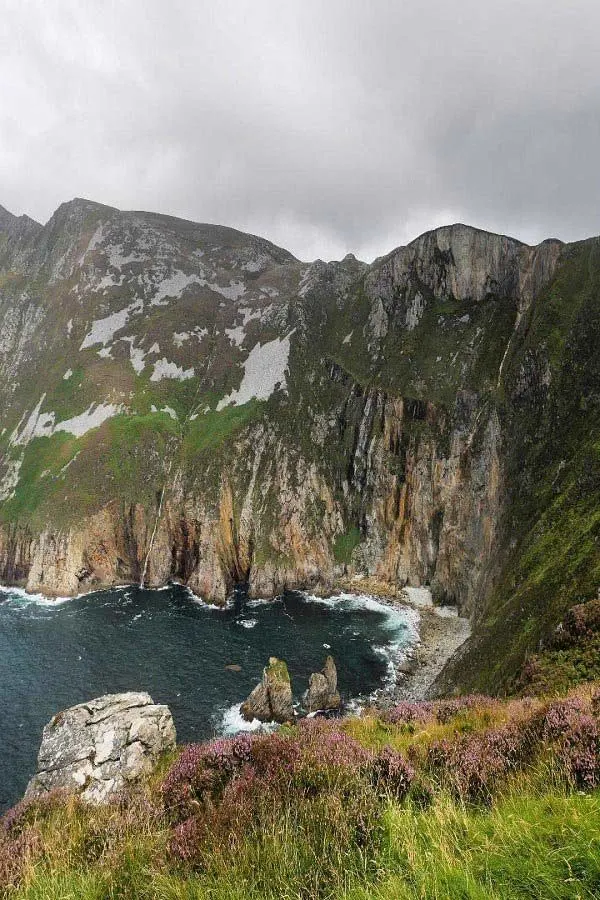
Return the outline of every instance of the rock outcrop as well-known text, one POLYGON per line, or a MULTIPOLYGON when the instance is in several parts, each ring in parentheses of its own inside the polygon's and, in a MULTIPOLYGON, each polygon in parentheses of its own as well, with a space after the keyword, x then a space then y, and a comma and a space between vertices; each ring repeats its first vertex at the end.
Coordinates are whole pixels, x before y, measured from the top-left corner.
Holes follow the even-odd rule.
POLYGON ((262 722, 276 722, 281 724, 293 721, 295 716, 290 678, 286 663, 274 657, 270 657, 268 666, 263 670, 262 680, 253 690, 247 699, 241 706, 241 714, 248 722, 257 719, 262 722))
POLYGON ((60 712, 45 726, 38 758, 39 772, 30 780, 26 793, 26 798, 33 798, 56 789, 79 793, 86 802, 102 803, 116 796, 128 785, 151 771, 161 754, 175 748, 176 734, 172 716, 167 706, 155 704, 149 694, 142 692, 129 692, 103 696, 60 712))
POLYGON ((337 670, 332 656, 328 654, 322 671, 318 673, 312 673, 309 680, 309 686, 303 698, 305 706, 308 712, 335 710, 341 707, 341 699, 337 687, 337 670))

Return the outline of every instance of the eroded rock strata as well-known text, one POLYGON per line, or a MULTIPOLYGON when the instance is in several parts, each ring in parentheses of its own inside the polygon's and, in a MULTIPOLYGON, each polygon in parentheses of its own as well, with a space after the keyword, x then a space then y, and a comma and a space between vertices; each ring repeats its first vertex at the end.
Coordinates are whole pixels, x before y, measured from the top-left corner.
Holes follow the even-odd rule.
MULTIPOLYGON (((0 221, 1 580, 50 595, 66 595, 126 581, 159 585, 174 579, 212 602, 223 602, 234 584, 245 580, 252 596, 271 596, 286 588, 330 588, 338 577, 362 574, 397 584, 430 584, 437 598, 454 602, 474 621, 474 636, 453 682, 468 685, 473 661, 490 652, 476 626, 502 607, 506 627, 490 640, 505 642, 516 659, 538 640, 546 621, 527 626, 528 610, 546 602, 550 620, 562 613, 559 575, 546 585, 545 602, 535 591, 519 597, 523 585, 540 584, 532 570, 537 538, 552 529, 547 510, 583 478, 593 496, 598 489, 594 460, 600 380, 594 352, 598 335, 598 239, 571 246, 548 240, 536 247, 460 225, 436 229, 367 266, 350 255, 340 262, 305 264, 263 239, 226 229, 76 200, 61 206, 45 226, 5 213, 0 221)), ((570 583, 584 591, 596 563, 581 563, 570 583)), ((488 689, 505 676, 496 668, 489 673, 488 689)))
POLYGON ((146 692, 127 692, 122 694, 105 695, 60 712, 45 726, 38 758, 38 771, 27 786, 26 799, 32 799, 52 791, 61 790, 80 794, 83 800, 90 803, 101 803, 115 798, 130 784, 151 772, 157 761, 164 753, 175 749, 176 735, 173 719, 168 707, 155 704, 146 692))

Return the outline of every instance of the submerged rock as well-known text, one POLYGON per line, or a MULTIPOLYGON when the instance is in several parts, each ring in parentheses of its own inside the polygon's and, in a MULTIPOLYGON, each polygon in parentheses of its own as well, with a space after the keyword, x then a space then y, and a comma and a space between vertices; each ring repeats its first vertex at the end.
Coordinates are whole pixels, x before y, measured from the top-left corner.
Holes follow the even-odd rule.
POLYGON ((33 798, 55 789, 80 793, 85 801, 96 803, 104 802, 115 796, 129 783, 152 770, 159 756, 164 752, 175 748, 176 734, 172 716, 167 706, 155 704, 149 694, 144 692, 129 692, 103 696, 60 712, 45 726, 38 758, 39 772, 30 780, 25 798, 33 798))
POLYGON ((339 709, 341 705, 341 699, 337 687, 337 670, 332 656, 328 654, 323 670, 319 673, 314 673, 310 676, 308 689, 303 697, 308 712, 314 712, 318 710, 328 710, 339 709))
POLYGON ((285 662, 274 657, 270 657, 268 666, 263 670, 262 680, 253 690, 247 699, 241 706, 241 713, 244 719, 248 721, 255 719, 264 722, 275 722, 282 723, 293 721, 294 717, 293 700, 289 673, 285 662))

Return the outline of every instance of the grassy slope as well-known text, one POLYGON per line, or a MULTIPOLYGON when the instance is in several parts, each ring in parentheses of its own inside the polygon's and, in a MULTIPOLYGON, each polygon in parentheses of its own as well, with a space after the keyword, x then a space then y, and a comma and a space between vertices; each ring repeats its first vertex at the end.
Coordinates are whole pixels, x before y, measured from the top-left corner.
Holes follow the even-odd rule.
POLYGON ((48 802, 26 807, 6 833, 0 823, 0 896, 3 875, 14 883, 3 896, 25 900, 99 900, 103 898, 207 898, 214 900, 276 900, 436 898, 440 900, 521 900, 525 898, 594 898, 600 889, 600 768, 597 717, 595 728, 596 789, 574 790, 562 764, 561 748, 583 747, 581 726, 590 730, 593 716, 589 688, 558 704, 514 702, 508 705, 478 697, 463 707, 403 705, 399 722, 395 715, 346 720, 341 726, 323 722, 312 738, 302 737, 302 729, 283 729, 280 734, 258 739, 251 766, 255 775, 239 765, 231 776, 231 741, 215 745, 215 756, 206 755, 209 744, 201 748, 199 765, 165 759, 157 773, 128 800, 105 808, 85 808, 74 799, 51 798, 48 802), (392 781, 365 781, 355 753, 379 753, 384 747, 397 749, 419 772, 404 800, 391 790, 392 781), (220 788, 208 805, 192 800, 180 831, 168 810, 169 797, 182 795, 172 772, 183 772, 186 785, 193 771, 219 771, 230 788, 220 788), (452 747, 475 747, 492 791, 485 802, 455 791, 473 752, 468 751, 447 769, 432 767, 432 759, 452 759, 452 747), (530 735, 501 776, 488 754, 489 738, 502 733, 530 735), (538 723, 551 721, 568 743, 552 743, 538 723), (207 822, 207 830, 189 831, 188 822, 207 822), (299 768, 296 747, 304 747, 305 761, 299 768))

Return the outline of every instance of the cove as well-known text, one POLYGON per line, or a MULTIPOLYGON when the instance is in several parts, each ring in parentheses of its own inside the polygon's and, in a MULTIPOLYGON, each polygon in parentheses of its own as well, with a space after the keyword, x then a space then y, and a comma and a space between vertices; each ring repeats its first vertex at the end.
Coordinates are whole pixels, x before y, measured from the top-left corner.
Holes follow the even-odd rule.
POLYGON ((388 608, 369 598, 341 594, 325 600, 292 591, 273 601, 248 601, 240 592, 225 610, 205 605, 182 587, 175 585, 158 590, 122 587, 56 603, 0 588, 0 719, 2 723, 0 797, 0 812, 19 799, 34 771, 43 726, 57 711, 108 692, 147 690, 157 702, 166 703, 172 711, 180 744, 233 731, 240 723, 236 708, 258 681, 270 654, 287 661, 296 700, 305 689, 311 672, 320 669, 328 652, 333 655, 337 665, 340 692, 345 700, 368 696, 386 686, 394 676, 394 662, 405 647, 417 639, 415 612, 388 608))

